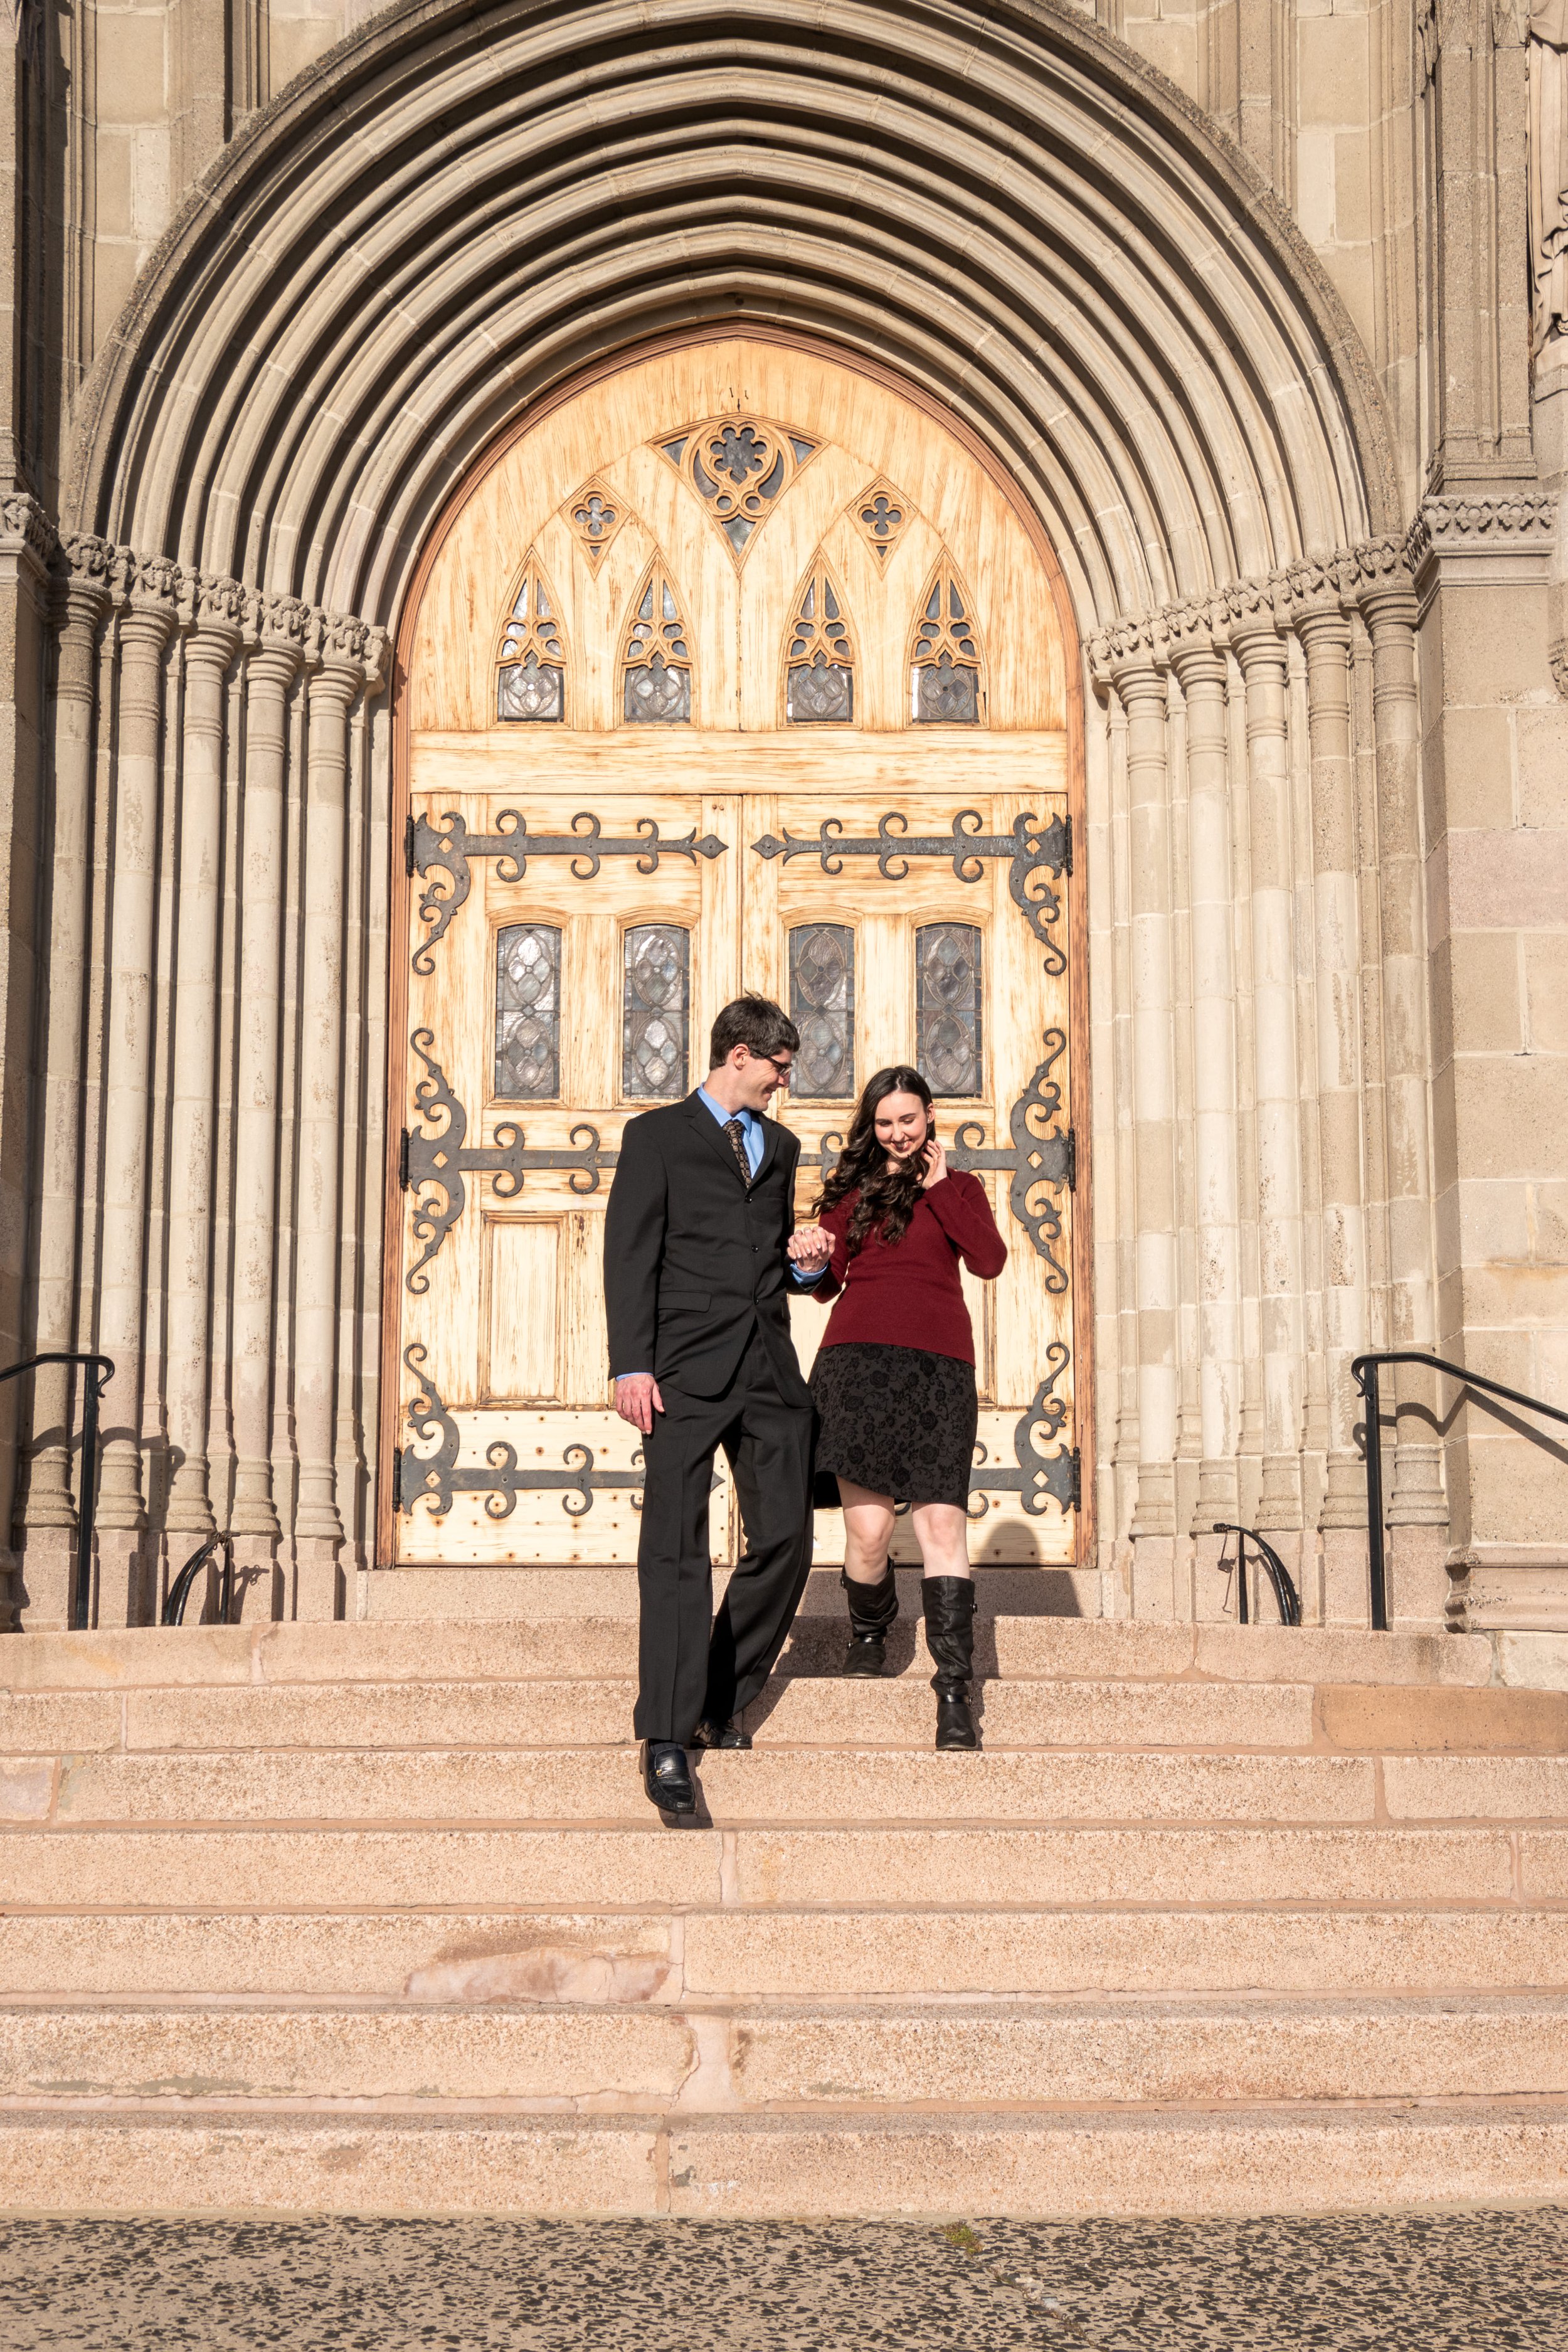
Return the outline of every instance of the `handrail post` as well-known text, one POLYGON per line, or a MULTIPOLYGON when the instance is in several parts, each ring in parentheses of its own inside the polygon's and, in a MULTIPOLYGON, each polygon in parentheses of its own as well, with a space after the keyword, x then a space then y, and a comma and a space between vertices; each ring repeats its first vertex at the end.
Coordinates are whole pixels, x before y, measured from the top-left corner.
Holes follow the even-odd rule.
POLYGON ((79 1468, 79 1492, 76 1570, 70 1616, 71 1630, 87 1630, 90 1623, 100 1391, 97 1362, 83 1365, 84 1388, 79 1468))
POLYGON ((1362 1358, 1356 1369, 1365 1406, 1364 1442, 1368 1521, 1371 1619, 1373 1630, 1388 1631, 1379 1405, 1379 1370, 1376 1358, 1362 1358))

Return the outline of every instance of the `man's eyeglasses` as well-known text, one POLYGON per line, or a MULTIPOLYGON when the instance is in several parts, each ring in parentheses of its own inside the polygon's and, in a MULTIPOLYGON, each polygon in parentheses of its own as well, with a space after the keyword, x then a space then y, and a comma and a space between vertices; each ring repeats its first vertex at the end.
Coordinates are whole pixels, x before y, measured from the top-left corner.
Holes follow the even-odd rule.
POLYGON ((781 1079, 786 1080, 791 1076, 793 1070, 793 1055, 783 1056, 763 1055, 756 1055, 754 1058, 765 1060, 774 1068, 781 1079))

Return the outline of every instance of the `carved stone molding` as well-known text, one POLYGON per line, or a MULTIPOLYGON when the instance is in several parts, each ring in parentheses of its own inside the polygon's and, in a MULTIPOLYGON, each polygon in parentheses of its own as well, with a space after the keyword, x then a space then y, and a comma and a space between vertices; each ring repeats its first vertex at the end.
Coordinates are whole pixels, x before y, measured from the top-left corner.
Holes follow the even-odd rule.
MULTIPOLYGON (((1184 599, 1147 614, 1120 618, 1086 638, 1086 649, 1097 686, 1112 685, 1116 671, 1142 663, 1172 669, 1183 653, 1217 652, 1257 632, 1289 634, 1316 617, 1405 604, 1413 622, 1418 524, 1407 539, 1390 534, 1316 558, 1301 558, 1264 576, 1242 578, 1222 584, 1205 597, 1184 599)), ((1422 508, 1464 509, 1440 525, 1445 533, 1485 531, 1504 525, 1498 546, 1513 545, 1510 531, 1544 548, 1550 539, 1556 502, 1544 494, 1510 500, 1427 500, 1422 508), (1489 524, 1481 519, 1481 509, 1520 510, 1511 524, 1499 511, 1489 524), (1534 509, 1549 509, 1543 521, 1534 509)))
POLYGON ((10 491, 0 501, 0 552, 16 555, 29 562, 38 574, 46 572, 55 554, 58 543, 54 527, 43 507, 26 491, 10 491))
POLYGON ((290 655, 298 665, 351 671, 368 694, 377 694, 386 683, 391 639, 384 627, 361 618, 314 606, 299 598, 258 589, 230 577, 185 568, 165 556, 149 555, 83 532, 58 538, 42 508, 21 493, 5 499, 0 521, 6 534, 25 535, 28 551, 53 569, 61 593, 89 586, 110 596, 118 605, 165 611, 183 631, 234 632, 249 653, 263 651, 290 655))
POLYGON ((1429 597, 1440 576, 1461 584, 1484 584, 1504 573, 1517 582, 1545 583, 1556 522, 1559 499, 1553 491, 1523 490, 1495 495, 1456 495, 1424 499, 1406 541, 1409 564, 1424 600, 1429 597))

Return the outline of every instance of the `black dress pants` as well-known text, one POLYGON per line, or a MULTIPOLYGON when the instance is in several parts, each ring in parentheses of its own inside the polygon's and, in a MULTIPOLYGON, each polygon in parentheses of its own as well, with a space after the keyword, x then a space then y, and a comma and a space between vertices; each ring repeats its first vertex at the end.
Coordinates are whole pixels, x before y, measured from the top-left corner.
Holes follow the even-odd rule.
POLYGON ((637 1564, 640 1604, 639 1685, 633 1728, 638 1738, 685 1743, 703 1717, 721 1724, 758 1696, 776 1660, 803 1593, 811 1561, 812 1407, 785 1402, 760 1332, 753 1332, 731 1387, 718 1399, 697 1399, 660 1382, 665 1409, 644 1444, 646 1472, 637 1564), (709 1526, 713 1455, 721 1444, 729 1459, 741 1507, 745 1549, 714 1622, 709 1526))

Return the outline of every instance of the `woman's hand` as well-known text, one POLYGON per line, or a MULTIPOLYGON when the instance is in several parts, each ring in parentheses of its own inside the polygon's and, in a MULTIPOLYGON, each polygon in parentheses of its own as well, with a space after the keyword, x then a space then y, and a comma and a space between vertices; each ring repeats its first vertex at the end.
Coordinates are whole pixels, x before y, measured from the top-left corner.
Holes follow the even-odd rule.
POLYGON ((933 1129, 924 1147, 926 1164, 922 1181, 922 1190, 929 1190, 945 1179, 949 1171, 944 1150, 933 1129))
POLYGON ((800 1228, 792 1234, 787 1245, 787 1253, 792 1262, 809 1272, 826 1266, 831 1255, 832 1236, 819 1225, 815 1227, 800 1228))

